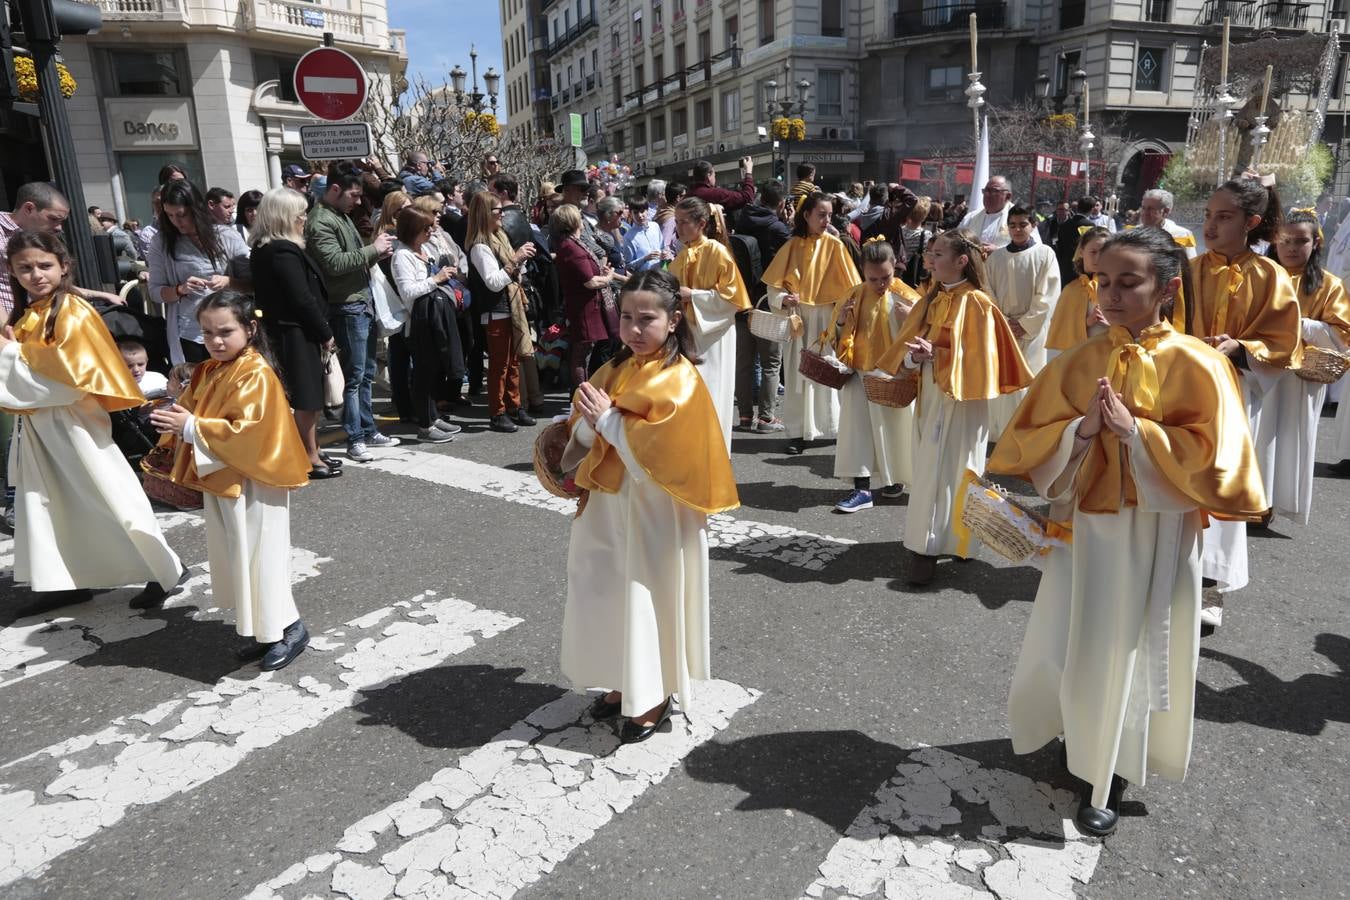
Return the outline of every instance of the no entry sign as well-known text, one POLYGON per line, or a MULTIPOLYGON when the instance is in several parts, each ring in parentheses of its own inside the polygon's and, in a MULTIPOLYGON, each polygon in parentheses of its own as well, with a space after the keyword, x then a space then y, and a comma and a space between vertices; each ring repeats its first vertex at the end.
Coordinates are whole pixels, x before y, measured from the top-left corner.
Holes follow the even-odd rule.
POLYGON ((367 94, 367 80, 365 72, 355 58, 344 51, 329 47, 320 47, 311 50, 302 56, 295 68, 293 79, 295 91, 299 100, 310 113, 319 118, 331 121, 340 121, 355 115, 365 101, 367 94))

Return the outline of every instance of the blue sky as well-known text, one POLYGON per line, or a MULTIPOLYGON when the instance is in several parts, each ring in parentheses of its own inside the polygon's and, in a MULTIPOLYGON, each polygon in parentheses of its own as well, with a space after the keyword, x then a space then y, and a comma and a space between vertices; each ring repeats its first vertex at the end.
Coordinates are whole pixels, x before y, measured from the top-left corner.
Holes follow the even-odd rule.
MULTIPOLYGON (((448 72, 457 62, 467 73, 471 70, 469 54, 471 44, 476 45, 481 89, 481 76, 490 66, 504 74, 498 0, 410 0, 389 0, 390 27, 407 29, 408 77, 412 82, 419 73, 433 85, 449 81, 448 72)), ((499 116, 505 119, 505 100, 499 97, 499 116)), ((472 85, 470 77, 466 82, 466 89, 472 85)))

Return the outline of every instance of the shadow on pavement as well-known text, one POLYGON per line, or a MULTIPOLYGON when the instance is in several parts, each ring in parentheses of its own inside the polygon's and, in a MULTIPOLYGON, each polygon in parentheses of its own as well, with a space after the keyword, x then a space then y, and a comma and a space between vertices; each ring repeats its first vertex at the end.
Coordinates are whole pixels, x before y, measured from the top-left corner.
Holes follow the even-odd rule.
POLYGON ((166 627, 134 639, 118 640, 103 644, 96 652, 74 660, 72 664, 87 668, 106 667, 124 667, 134 669, 150 669, 211 685, 226 675, 245 669, 257 674, 257 662, 241 662, 235 657, 236 650, 250 642, 236 633, 232 621, 193 619, 193 614, 200 612, 194 605, 145 612, 145 617, 165 620, 166 627))
POLYGON ((1224 723, 1245 722, 1265 728, 1310 736, 1321 735, 1329 722, 1350 723, 1350 638, 1332 633, 1321 633, 1315 639, 1314 648, 1339 668, 1335 674, 1306 673, 1290 681, 1283 680, 1259 664, 1207 647, 1201 647, 1200 656, 1230 667, 1246 683, 1216 691, 1198 680, 1196 687, 1196 716, 1210 721, 1224 723))

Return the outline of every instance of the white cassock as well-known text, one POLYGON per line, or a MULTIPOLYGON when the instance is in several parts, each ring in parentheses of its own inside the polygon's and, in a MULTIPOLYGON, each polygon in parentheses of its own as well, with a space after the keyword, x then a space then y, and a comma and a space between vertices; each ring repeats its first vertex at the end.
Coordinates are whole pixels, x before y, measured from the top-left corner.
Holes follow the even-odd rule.
MULTIPOLYGON (((971 231, 984 243, 999 247, 1007 246, 1011 239, 1007 225, 1007 216, 1013 205, 1010 201, 998 213, 986 213, 982 206, 967 214, 963 219, 959 227, 971 231)), ((1039 228, 1033 227, 1031 238, 1033 245, 1042 243, 1039 233, 1039 228)))
MULTIPOLYGON (((573 520, 569 544, 561 659, 562 672, 578 690, 596 687, 622 691, 622 715, 633 716, 653 708, 675 693, 686 712, 692 704, 691 681, 710 678, 708 537, 706 515, 680 503, 647 476, 631 453, 618 409, 610 409, 597 420, 597 430, 618 451, 626 470, 618 493, 591 491, 583 514, 573 520)), ((572 442, 589 447, 596 434, 584 420, 578 420, 572 442)))
POLYGON ((13 580, 41 591, 106 588, 155 582, 167 587, 178 582, 183 565, 163 537, 149 501, 129 464, 112 439, 110 418, 93 396, 34 372, 19 354, 20 344, 13 341, 0 350, 0 407, 32 412, 21 416, 10 456, 9 483, 16 486, 13 580))
MULTIPOLYGON (((1033 375, 1038 374, 1047 362, 1046 341, 1050 322, 1061 290, 1058 260, 1053 250, 1042 243, 1017 252, 1004 247, 994 251, 987 262, 990 291, 995 303, 1007 319, 1017 321, 1027 333, 1017 339, 1028 368, 1033 375)), ((989 440, 997 440, 1025 396, 1026 388, 989 401, 990 411, 989 440)))
MULTIPOLYGON (((222 608, 234 608, 236 633, 266 644, 281 641, 284 629, 300 618, 292 593, 289 491, 243 478, 241 497, 229 498, 203 492, 203 516, 206 522, 208 552, 213 600, 222 608)), ((197 473, 202 477, 226 467, 206 450, 195 429, 195 417, 191 417, 184 429, 184 440, 192 445, 197 473)))
MULTIPOLYGON (((855 373, 840 391, 840 407, 834 471, 835 478, 870 477, 874 488, 896 484, 909 484, 913 477, 912 449, 914 422, 914 403, 902 409, 871 403, 867 398, 860 373, 855 373)), ((906 316, 903 298, 891 295, 891 334, 899 334, 906 316)))
MULTIPOLYGON (((1318 424, 1328 385, 1301 379, 1290 370, 1263 367, 1262 380, 1269 380, 1260 415, 1253 431, 1253 442, 1263 481, 1274 512, 1300 524, 1308 525, 1312 498, 1318 424)), ((1344 352, 1346 348, 1333 328, 1318 320, 1302 318, 1303 343, 1344 352)))
MULTIPOLYGON (((833 331, 835 307, 833 301, 841 298, 822 298, 818 304, 801 304, 792 309, 803 321, 803 334, 793 338, 783 347, 781 380, 784 390, 780 410, 787 438, 800 438, 807 441, 833 438, 838 434, 840 407, 839 391, 825 387, 802 376, 799 369, 803 347, 819 350, 815 345, 821 333, 833 331)), ((786 292, 772 286, 766 286, 770 307, 775 312, 783 312, 782 298, 786 292)))
POLYGON ((1333 452, 1332 457, 1334 461, 1350 459, 1350 392, 1339 401, 1333 427, 1333 452))
POLYGON ((726 446, 730 453, 732 428, 737 416, 735 404, 736 348, 735 317, 738 309, 714 291, 696 289, 691 292, 689 324, 697 351, 703 362, 696 368, 711 396, 721 425, 726 446))
MULTIPOLYGON (((1157 472, 1137 432, 1128 442, 1130 470, 1138 491, 1138 506, 1110 514, 1087 514, 1074 509, 1072 545, 1052 550, 1046 560, 1009 695, 1009 719, 1014 752, 1029 754, 1063 733, 1071 773, 1093 785, 1092 806, 1105 808, 1112 773, 1141 786, 1149 770, 1176 782, 1185 777, 1191 750, 1199 637, 1201 513, 1157 472)), ((1075 476, 1082 457, 1073 458, 1074 436, 1080 417, 1069 424, 1056 456, 1030 473, 1039 494, 1051 501, 1073 501, 1075 476)))
POLYGON ((942 393, 933 377, 932 361, 922 364, 919 398, 915 402, 913 442, 913 470, 905 522, 903 545, 914 553, 932 556, 958 554, 960 541, 951 528, 956 499, 964 487, 965 470, 969 469, 979 474, 984 472, 988 434, 989 400, 956 401, 942 393))

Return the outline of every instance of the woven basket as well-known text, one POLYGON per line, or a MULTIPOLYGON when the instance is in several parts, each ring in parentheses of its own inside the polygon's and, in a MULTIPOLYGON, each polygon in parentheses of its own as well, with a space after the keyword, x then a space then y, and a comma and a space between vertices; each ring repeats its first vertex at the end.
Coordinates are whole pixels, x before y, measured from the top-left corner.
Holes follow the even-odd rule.
POLYGON ((1004 489, 983 478, 978 478, 967 488, 961 512, 961 521, 972 534, 998 554, 1013 562, 1022 562, 1039 553, 1045 541, 1027 533, 1028 528, 1043 538, 1048 523, 1043 516, 1010 498, 1004 489))
POLYGON ((851 376, 851 372, 842 372, 826 361, 822 355, 810 349, 803 348, 799 365, 799 371, 802 376, 816 383, 828 388, 839 389, 843 387, 851 376))
POLYGON ((884 378, 868 374, 863 376, 863 385, 867 399, 872 403, 893 408, 904 408, 914 402, 918 392, 918 379, 916 374, 895 379, 884 378))
POLYGON ((561 460, 570 438, 570 430, 567 422, 556 422, 544 427, 533 445, 533 465, 535 474, 541 485, 551 494, 566 499, 579 499, 585 491, 576 486, 569 476, 561 470, 561 460))
POLYGON ((171 477, 173 458, 173 449, 168 446, 156 445, 141 460, 141 479, 143 488, 147 496, 152 500, 180 510, 192 510, 201 509, 204 505, 202 492, 174 482, 171 477))
POLYGON ((1304 380, 1317 383, 1330 384, 1340 379, 1350 367, 1350 356, 1336 351, 1305 343, 1303 350, 1303 360, 1300 367, 1293 370, 1295 375, 1304 380))
POLYGON ((750 313, 748 319, 749 328, 752 334, 762 339, 778 343, 788 343, 792 337, 792 328, 791 317, 783 316, 764 310, 754 309, 750 313))

